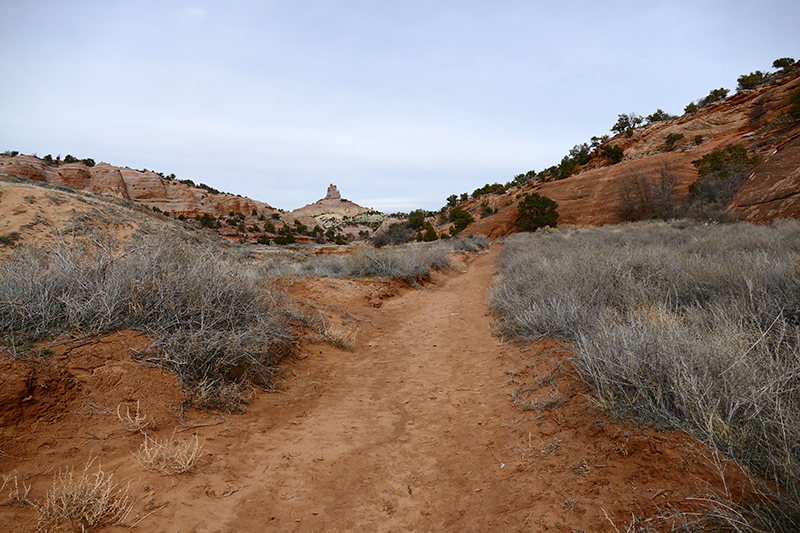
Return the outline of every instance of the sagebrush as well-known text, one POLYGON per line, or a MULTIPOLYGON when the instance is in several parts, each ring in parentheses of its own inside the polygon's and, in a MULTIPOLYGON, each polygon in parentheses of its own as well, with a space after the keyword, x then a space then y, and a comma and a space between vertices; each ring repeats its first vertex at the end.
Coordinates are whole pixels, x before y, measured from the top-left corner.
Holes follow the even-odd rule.
POLYGON ((241 260, 225 249, 209 246, 194 246, 167 235, 143 237, 121 244, 108 237, 96 237, 68 242, 63 240, 48 248, 21 247, 12 262, 0 265, 0 334, 12 348, 22 339, 43 339, 77 331, 87 335, 128 328, 146 332, 153 339, 153 349, 141 357, 148 362, 166 367, 176 372, 185 388, 191 390, 200 383, 270 386, 276 362, 293 351, 297 336, 293 327, 291 307, 280 291, 269 286, 241 260))
POLYGON ((800 519, 800 381, 800 222, 780 221, 769 227, 738 224, 725 226, 692 224, 687 222, 632 224, 609 228, 590 228, 541 234, 520 234, 508 239, 499 260, 499 279, 490 300, 498 316, 496 328, 500 336, 527 339, 550 336, 574 341, 580 369, 602 404, 612 411, 632 411, 651 420, 692 433, 782 487, 769 497, 784 503, 789 523, 800 519))

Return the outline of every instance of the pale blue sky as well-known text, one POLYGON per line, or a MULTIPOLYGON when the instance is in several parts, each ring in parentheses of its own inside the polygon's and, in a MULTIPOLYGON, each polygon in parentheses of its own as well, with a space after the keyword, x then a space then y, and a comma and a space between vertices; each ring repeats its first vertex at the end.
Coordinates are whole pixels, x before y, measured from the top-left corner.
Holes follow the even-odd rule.
POLYGON ((439 209, 449 194, 469 192, 487 183, 510 181, 516 174, 557 164, 572 146, 608 132, 620 113, 650 114, 658 108, 680 115, 686 104, 721 86, 734 90, 738 75, 770 68, 773 60, 787 55, 800 60, 800 4, 797 0, 723 1, 432 1, 133 1, 6 0, 1 16, 0 150, 87 157, 117 165, 171 173, 290 210, 322 198, 329 183, 336 183, 345 198, 387 212, 418 208, 439 209))

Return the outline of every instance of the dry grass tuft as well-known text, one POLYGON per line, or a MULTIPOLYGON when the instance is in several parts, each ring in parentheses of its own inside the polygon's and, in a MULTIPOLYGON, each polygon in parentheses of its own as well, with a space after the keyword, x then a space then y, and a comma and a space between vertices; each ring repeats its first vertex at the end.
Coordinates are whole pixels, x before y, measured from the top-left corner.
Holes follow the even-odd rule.
POLYGON ((168 475, 179 475, 189 473, 199 459, 202 448, 196 433, 192 439, 184 439, 173 434, 171 438, 166 438, 161 442, 146 435, 144 440, 138 452, 133 454, 144 468, 148 470, 168 475))
POLYGON ((207 409, 215 409, 226 413, 244 413, 245 407, 253 397, 250 391, 235 381, 220 382, 207 380, 204 380, 191 389, 191 400, 196 409, 200 410, 207 409))
POLYGON ((157 430, 157 425, 155 421, 151 416, 140 413, 140 402, 137 400, 135 415, 131 415, 130 406, 126 406, 126 412, 124 416, 121 413, 121 403, 117 408, 117 415, 120 421, 125 425, 127 430, 133 432, 139 432, 143 433, 147 430, 157 430))
POLYGON ((10 474, 4 475, 2 485, 0 485, 0 495, 8 486, 8 499, 6 505, 17 506, 23 506, 29 503, 28 495, 31 487, 27 485, 19 479, 19 472, 15 469, 10 474))
MULTIPOLYGON (((800 291, 800 222, 781 220, 768 227, 746 224, 707 226, 680 221, 669 223, 644 223, 613 227, 563 230, 548 234, 519 234, 507 239, 498 262, 499 277, 490 300, 498 316, 494 331, 505 338, 532 339, 548 336, 574 341, 580 373, 593 389, 598 405, 611 412, 631 411, 665 426, 683 429, 762 476, 762 502, 757 512, 740 513, 754 524, 760 519, 775 531, 800 531, 800 359, 800 310, 796 296, 800 291)), ((510 398, 520 404, 528 390, 521 389, 510 398)), ((737 509, 722 497, 717 508, 737 509)), ((544 409, 543 403, 521 406, 544 409)), ((731 511, 731 523, 739 520, 731 511)))
POLYGON ((353 351, 356 345, 357 331, 356 329, 352 329, 340 324, 329 322, 324 329, 322 334, 327 343, 338 348, 349 351, 353 351))
POLYGON ((87 464, 80 476, 76 476, 73 469, 59 471, 52 486, 47 492, 43 503, 34 503, 38 513, 37 531, 44 532, 54 531, 67 522, 74 532, 78 527, 83 531, 101 526, 120 524, 130 512, 135 502, 129 494, 129 484, 124 487, 118 487, 112 480, 113 474, 106 474, 99 465, 95 473, 90 474, 88 471, 94 461, 92 458, 87 464))
MULTIPOLYGON (((304 315, 302 320, 309 329, 320 335, 323 341, 335 347, 352 352, 355 348, 358 329, 333 320, 321 309, 311 302, 311 310, 304 315)), ((343 320, 346 320, 346 314, 343 314, 343 320)))

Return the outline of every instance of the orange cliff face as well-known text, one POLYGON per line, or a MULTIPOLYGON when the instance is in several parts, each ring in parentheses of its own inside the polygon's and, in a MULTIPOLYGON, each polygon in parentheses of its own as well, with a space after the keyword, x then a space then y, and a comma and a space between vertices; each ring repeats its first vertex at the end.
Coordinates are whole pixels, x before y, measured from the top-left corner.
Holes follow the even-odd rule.
POLYGON ((192 186, 174 179, 166 179, 151 171, 141 171, 101 163, 89 168, 83 163, 52 165, 34 156, 19 155, 14 157, 0 156, 0 173, 19 176, 56 185, 62 185, 90 192, 115 196, 151 208, 157 208, 162 211, 192 218, 198 215, 208 214, 217 217, 233 212, 248 214, 255 210, 259 215, 268 216, 278 211, 266 203, 225 193, 217 194, 202 188, 192 186))
POLYGON ((631 138, 621 134, 608 140, 608 144, 623 146, 624 158, 620 163, 612 165, 601 154, 594 154, 589 162, 568 178, 515 188, 502 195, 489 195, 467 202, 466 207, 477 219, 464 233, 479 233, 494 237, 507 235, 518 230, 513 225, 517 217, 517 195, 532 192, 550 197, 558 203, 559 225, 602 225, 622 222, 620 190, 623 180, 635 173, 658 176, 664 166, 676 177, 676 199, 680 204, 687 198, 689 186, 700 177, 693 163, 708 153, 739 143, 758 156, 758 163, 728 207, 743 220, 758 223, 768 223, 778 218, 800 218, 800 121, 790 119, 786 114, 790 107, 790 98, 800 87, 800 76, 793 76, 755 90, 743 92, 691 114, 637 128, 631 138), (479 220, 480 204, 485 201, 500 212, 479 220), (683 135, 672 150, 668 150, 665 139, 668 134, 683 135), (701 142, 694 142, 697 136, 703 137, 701 142))

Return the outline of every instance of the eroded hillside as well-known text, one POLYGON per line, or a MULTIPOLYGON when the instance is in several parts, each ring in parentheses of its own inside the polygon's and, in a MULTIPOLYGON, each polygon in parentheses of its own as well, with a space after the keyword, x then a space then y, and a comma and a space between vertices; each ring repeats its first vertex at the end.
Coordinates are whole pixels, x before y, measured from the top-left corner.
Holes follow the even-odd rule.
POLYGON ((517 216, 516 199, 517 194, 534 191, 558 201, 559 225, 602 225, 623 221, 620 192, 623 180, 635 173, 656 176, 665 164, 676 178, 676 200, 679 204, 686 199, 690 185, 698 179, 698 171, 693 163, 709 153, 740 143, 758 157, 758 163, 729 205, 742 219, 754 222, 769 222, 777 218, 800 217, 800 121, 790 119, 786 113, 791 106, 790 98, 800 87, 800 77, 793 76, 755 90, 745 91, 696 112, 634 129, 631 136, 620 134, 608 140, 607 144, 623 147, 624 157, 619 163, 613 164, 597 150, 587 164, 565 179, 541 182, 511 189, 504 195, 491 194, 467 201, 465 207, 474 213, 479 213, 482 203, 500 210, 495 214, 479 219, 467 229, 467 233, 481 233, 492 237, 506 235, 515 231, 513 224, 517 216), (671 148, 666 141, 669 135, 680 137, 671 148))

